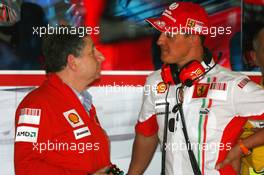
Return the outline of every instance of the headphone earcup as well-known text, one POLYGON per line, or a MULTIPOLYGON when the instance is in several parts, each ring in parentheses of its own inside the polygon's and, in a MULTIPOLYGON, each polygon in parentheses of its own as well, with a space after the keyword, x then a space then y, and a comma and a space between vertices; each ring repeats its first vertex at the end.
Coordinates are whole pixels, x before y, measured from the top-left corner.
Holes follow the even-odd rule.
POLYGON ((201 76, 205 74, 205 69, 201 64, 199 61, 193 60, 188 63, 180 70, 179 74, 179 78, 182 83, 188 87, 191 87, 195 81, 199 79, 201 76))
POLYGON ((178 70, 178 68, 176 64, 164 64, 162 67, 161 73, 161 77, 162 77, 164 83, 174 85, 174 84, 178 84, 180 83, 178 73, 179 75, 178 70))
POLYGON ((182 67, 182 68, 179 73, 179 71, 178 66, 175 64, 164 64, 162 67, 161 75, 164 82, 164 83, 174 85, 181 83, 189 87, 191 87, 195 81, 199 79, 201 76, 205 74, 205 69, 200 62, 196 60, 193 60, 191 61, 182 67))

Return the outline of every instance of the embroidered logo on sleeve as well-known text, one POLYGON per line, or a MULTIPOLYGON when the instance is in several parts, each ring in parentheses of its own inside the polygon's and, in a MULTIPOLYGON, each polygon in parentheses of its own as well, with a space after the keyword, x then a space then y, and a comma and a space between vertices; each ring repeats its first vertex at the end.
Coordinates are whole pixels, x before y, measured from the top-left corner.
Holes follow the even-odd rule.
POLYGON ((208 108, 200 108, 200 109, 199 113, 203 115, 207 115, 210 111, 210 109, 208 108))
POLYGON ((77 129, 73 131, 74 133, 74 135, 76 139, 77 140, 87 136, 91 135, 90 131, 87 126, 85 127, 84 127, 77 129))
POLYGON ((84 123, 83 121, 75 109, 71 109, 71 110, 64 112, 63 114, 66 120, 68 121, 71 126, 75 128, 76 127, 83 125, 84 123))
POLYGON ((158 84, 156 88, 158 94, 163 93, 165 93, 167 89, 167 85, 163 82, 162 82, 158 83, 158 84))
POLYGON ((251 81, 247 78, 245 78, 238 83, 238 88, 239 86, 242 90, 247 84, 248 83, 251 81))
POLYGON ((30 124, 39 125, 40 121, 41 111, 41 109, 24 108, 20 110, 20 112, 18 124, 30 124))
POLYGON ((243 91, 247 93, 250 93, 256 91, 260 91, 258 90, 262 91, 263 88, 258 84, 257 84, 249 79, 247 78, 243 79, 238 85, 238 88, 239 86, 242 90, 243 91))
POLYGON ((26 126, 20 126, 18 127, 17 128, 15 142, 37 142, 38 134, 38 128, 26 126))
POLYGON ((207 97, 208 92, 209 88, 209 84, 207 83, 198 83, 195 87, 194 89, 193 98, 202 98, 207 97))

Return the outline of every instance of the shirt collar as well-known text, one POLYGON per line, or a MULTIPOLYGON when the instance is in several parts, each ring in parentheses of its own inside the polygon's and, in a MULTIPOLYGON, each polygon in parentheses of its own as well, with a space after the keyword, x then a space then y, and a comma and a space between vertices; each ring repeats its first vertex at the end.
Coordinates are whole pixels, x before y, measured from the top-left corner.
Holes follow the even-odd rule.
POLYGON ((214 66, 215 64, 214 60, 212 59, 214 58, 212 58, 209 64, 206 64, 203 60, 201 63, 203 67, 207 70, 214 66))
POLYGON ((88 112, 89 112, 92 106, 92 95, 86 90, 84 90, 80 93, 72 87, 66 83, 64 83, 68 86, 69 86, 78 98, 83 106, 84 106, 87 111, 88 112))

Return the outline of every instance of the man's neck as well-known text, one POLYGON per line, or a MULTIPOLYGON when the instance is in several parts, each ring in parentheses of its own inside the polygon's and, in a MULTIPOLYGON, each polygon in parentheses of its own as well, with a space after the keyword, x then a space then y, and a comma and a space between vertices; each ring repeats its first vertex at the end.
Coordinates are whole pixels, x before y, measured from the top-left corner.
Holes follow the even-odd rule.
POLYGON ((84 90, 85 90, 87 86, 84 85, 84 83, 82 83, 80 79, 76 78, 75 76, 71 74, 66 72, 67 71, 62 71, 55 73, 59 76, 62 81, 75 90, 79 93, 80 93, 84 90))
POLYGON ((198 48, 198 46, 196 47, 191 49, 187 55, 186 55, 184 60, 183 58, 183 61, 177 64, 179 68, 181 68, 191 61, 196 60, 200 62, 204 61, 203 60, 203 49, 200 45, 198 48))

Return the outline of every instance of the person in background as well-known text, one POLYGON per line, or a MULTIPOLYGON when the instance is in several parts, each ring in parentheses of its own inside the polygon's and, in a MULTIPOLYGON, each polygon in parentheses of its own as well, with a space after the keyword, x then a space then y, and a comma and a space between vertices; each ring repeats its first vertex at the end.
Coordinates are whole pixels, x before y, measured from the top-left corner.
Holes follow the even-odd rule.
POLYGON ((260 68, 262 77, 261 84, 263 88, 264 86, 264 27, 262 27, 256 34, 253 39, 253 47, 254 51, 251 52, 252 57, 253 59, 260 68))
POLYGON ((24 2, 21 6, 20 13, 21 19, 14 24, 10 26, 0 26, 0 32, 5 35, 10 37, 10 41, 7 42, 11 47, 13 54, 15 54, 19 63, 19 65, 8 57, 0 58, 4 60, 9 60, 9 65, 14 65, 6 68, 7 69, 32 70, 37 70, 42 69, 43 59, 43 54, 41 49, 42 45, 42 37, 39 37, 39 35, 35 34, 33 28, 46 27, 48 23, 47 18, 42 7, 37 4, 29 2, 24 2))
MULTIPOLYGON (((240 137, 245 143, 249 140, 251 144, 246 146, 252 149, 249 153, 249 155, 242 156, 241 149, 240 150, 241 145, 237 144, 236 146, 232 148, 223 162, 218 164, 217 167, 220 168, 232 162, 237 162, 233 164, 237 167, 240 167, 241 162, 241 175, 260 175, 264 173, 264 131, 263 126, 264 128, 264 122, 262 121, 249 120, 244 126, 244 131, 240 137), (236 160, 241 160, 243 161, 233 161, 236 160)), ((263 88, 264 66, 264 29, 262 26, 256 33, 253 38, 253 51, 250 51, 250 54, 255 64, 259 66, 261 71, 262 79, 260 83, 263 88)))

